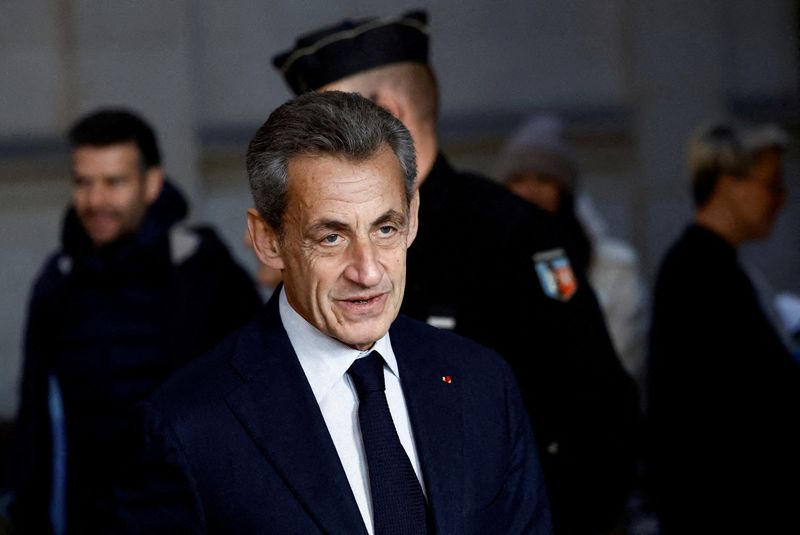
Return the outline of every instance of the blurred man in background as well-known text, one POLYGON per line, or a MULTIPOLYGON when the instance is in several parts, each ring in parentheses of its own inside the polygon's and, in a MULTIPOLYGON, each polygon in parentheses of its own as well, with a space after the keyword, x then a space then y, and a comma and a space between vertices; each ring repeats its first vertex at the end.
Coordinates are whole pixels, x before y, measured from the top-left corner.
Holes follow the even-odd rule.
POLYGON ((649 464, 649 488, 665 535, 701 533, 800 533, 800 520, 796 508, 800 500, 800 442, 795 428, 800 417, 800 365, 794 360, 765 313, 755 289, 738 259, 739 246, 768 236, 785 199, 782 171, 783 149, 777 145, 749 151, 742 129, 726 124, 698 128, 690 141, 688 152, 692 191, 696 208, 694 220, 668 252, 662 263, 655 288, 653 320, 650 337, 649 464))
MULTIPOLYGON (((800 361, 800 295, 790 291, 777 289, 762 270, 751 263, 746 263, 744 267, 748 275, 759 294, 765 312, 784 341, 793 353, 796 359, 800 361)), ((777 125, 771 123, 751 127, 746 130, 743 142, 745 150, 751 155, 775 154, 780 155, 781 163, 789 146, 789 137, 786 131, 777 125)))
POLYGON ((554 220, 487 179, 453 169, 440 151, 436 132, 438 117, 438 86, 428 59, 428 26, 425 12, 413 12, 397 17, 343 22, 299 37, 294 47, 273 60, 295 94, 316 90, 339 90, 363 94, 393 114, 410 130, 416 148, 420 202, 418 238, 408 252, 408 275, 402 312, 440 328, 451 330, 497 350, 510 362, 519 381, 540 450, 556 533, 600 533, 617 525, 629 487, 634 461, 632 452, 638 412, 635 386, 622 368, 613 349, 596 300, 582 272, 573 269, 570 255, 554 220))
POLYGON ((154 130, 139 117, 124 109, 103 109, 81 118, 69 131, 73 185, 72 201, 64 220, 60 250, 48 260, 34 286, 28 314, 20 408, 17 423, 19 447, 13 518, 20 533, 94 533, 108 526, 113 500, 114 471, 126 462, 131 407, 185 361, 209 349, 256 311, 261 302, 249 276, 237 265, 215 232, 209 227, 188 228, 180 223, 188 213, 187 203, 175 187, 166 181, 154 130))

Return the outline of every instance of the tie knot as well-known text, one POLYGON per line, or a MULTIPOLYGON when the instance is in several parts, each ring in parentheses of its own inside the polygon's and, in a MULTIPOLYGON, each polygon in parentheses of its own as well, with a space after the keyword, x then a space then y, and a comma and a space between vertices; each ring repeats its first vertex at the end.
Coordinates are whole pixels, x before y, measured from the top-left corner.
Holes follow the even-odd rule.
POLYGON ((360 400, 364 398, 371 393, 385 390, 385 386, 383 370, 384 361, 382 356, 377 351, 373 351, 365 357, 357 359, 349 368, 348 373, 352 379, 360 400))

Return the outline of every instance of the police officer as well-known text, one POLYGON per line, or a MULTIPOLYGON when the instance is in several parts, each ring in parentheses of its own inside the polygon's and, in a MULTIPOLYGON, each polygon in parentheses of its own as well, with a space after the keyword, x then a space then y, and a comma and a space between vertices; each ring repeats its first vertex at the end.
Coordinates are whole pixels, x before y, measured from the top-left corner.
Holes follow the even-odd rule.
POLYGON ((498 350, 512 365, 522 390, 541 455, 557 533, 598 533, 612 529, 618 523, 629 486, 633 463, 633 441, 638 412, 635 387, 618 362, 594 296, 581 273, 573 271, 567 251, 550 216, 534 208, 483 177, 455 170, 440 152, 437 137, 438 87, 428 59, 428 14, 418 11, 387 19, 347 20, 300 37, 293 48, 276 56, 273 61, 295 93, 332 89, 362 93, 391 112, 410 129, 417 152, 420 205, 418 239, 409 250, 407 282, 402 312, 440 328, 449 329, 498 350))

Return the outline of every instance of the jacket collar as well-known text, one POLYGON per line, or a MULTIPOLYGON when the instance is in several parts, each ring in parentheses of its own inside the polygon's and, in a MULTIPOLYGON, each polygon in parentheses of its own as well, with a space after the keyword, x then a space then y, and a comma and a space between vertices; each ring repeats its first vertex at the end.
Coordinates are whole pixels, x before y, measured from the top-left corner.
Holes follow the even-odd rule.
POLYGON ((366 535, 366 529, 320 410, 281 322, 278 307, 278 294, 277 290, 257 318, 242 331, 231 364, 244 381, 244 385, 226 398, 229 407, 305 510, 322 532, 340 532, 366 535))
POLYGON ((462 395, 454 365, 455 359, 432 349, 433 340, 421 334, 421 329, 428 329, 401 315, 391 326, 390 335, 397 360, 423 475, 436 533, 460 533, 468 527, 462 524, 463 512, 464 457, 463 442, 462 395))
MULTIPOLYGON (((228 405, 315 523, 325 532, 366 533, 361 516, 318 405, 280 320, 278 298, 280 292, 276 291, 259 316, 242 333, 231 363, 245 384, 227 398, 228 405)), ((399 369, 436 532, 456 533, 466 528, 461 524, 463 496, 463 431, 461 392, 456 379, 451 384, 443 380, 453 372, 450 360, 434 352, 413 322, 401 316, 393 324, 390 334, 399 369)))

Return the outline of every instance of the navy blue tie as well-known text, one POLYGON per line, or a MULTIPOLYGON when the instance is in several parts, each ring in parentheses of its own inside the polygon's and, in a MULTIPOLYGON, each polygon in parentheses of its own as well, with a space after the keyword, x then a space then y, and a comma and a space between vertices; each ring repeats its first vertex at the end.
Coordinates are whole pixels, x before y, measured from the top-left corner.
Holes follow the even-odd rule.
POLYGON ((368 468, 373 510, 374 535, 418 535, 426 533, 426 508, 424 495, 410 461, 399 439, 386 399, 383 369, 384 363, 383 357, 375 350, 367 356, 356 360, 348 370, 359 397, 359 419, 368 468))

